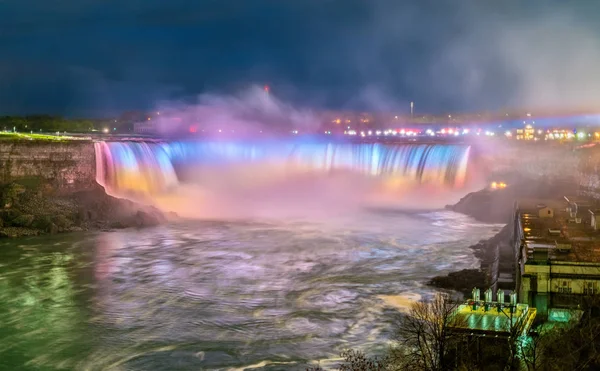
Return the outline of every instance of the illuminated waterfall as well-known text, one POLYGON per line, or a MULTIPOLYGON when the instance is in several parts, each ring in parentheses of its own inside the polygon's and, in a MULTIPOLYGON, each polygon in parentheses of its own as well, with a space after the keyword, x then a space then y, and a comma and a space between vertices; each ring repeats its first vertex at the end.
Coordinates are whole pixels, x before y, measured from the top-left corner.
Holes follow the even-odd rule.
POLYGON ((177 185, 178 181, 171 160, 162 146, 150 143, 132 142, 96 142, 95 146, 96 162, 96 181, 107 189, 108 193, 123 195, 135 193, 140 194, 149 194, 158 193, 177 185))
POLYGON ((328 172, 343 171, 361 174, 365 176, 379 178, 386 182, 411 182, 417 184, 429 184, 440 187, 460 188, 465 184, 470 148, 464 145, 432 144, 372 144, 289 142, 265 142, 261 143, 239 142, 184 142, 162 143, 118 142, 100 142, 96 145, 97 182, 115 193, 133 192, 147 194, 162 192, 178 184, 178 179, 174 169, 197 165, 214 165, 222 168, 228 165, 238 165, 251 164, 269 166, 275 165, 315 172, 328 172))

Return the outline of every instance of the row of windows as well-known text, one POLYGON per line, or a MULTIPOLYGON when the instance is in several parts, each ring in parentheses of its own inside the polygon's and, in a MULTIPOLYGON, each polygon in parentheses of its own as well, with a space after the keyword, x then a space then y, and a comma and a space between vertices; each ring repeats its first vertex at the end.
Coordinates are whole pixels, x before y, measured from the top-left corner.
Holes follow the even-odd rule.
MULTIPOLYGON (((583 294, 587 295, 591 295, 599 293, 596 288, 596 282, 585 282, 583 285, 583 294)), ((569 293, 567 294, 573 293, 570 281, 565 280, 560 282, 557 286, 557 292, 560 293, 569 293)))

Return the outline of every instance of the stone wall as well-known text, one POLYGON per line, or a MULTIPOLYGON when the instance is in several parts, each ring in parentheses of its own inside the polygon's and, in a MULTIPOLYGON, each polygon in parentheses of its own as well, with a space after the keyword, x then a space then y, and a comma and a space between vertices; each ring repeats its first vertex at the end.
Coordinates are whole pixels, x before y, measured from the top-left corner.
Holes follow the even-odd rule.
POLYGON ((71 141, 63 142, 33 141, 0 141, 0 184, 22 179, 39 179, 48 181, 58 189, 64 191, 75 191, 89 188, 95 184, 95 155, 93 141, 71 141))

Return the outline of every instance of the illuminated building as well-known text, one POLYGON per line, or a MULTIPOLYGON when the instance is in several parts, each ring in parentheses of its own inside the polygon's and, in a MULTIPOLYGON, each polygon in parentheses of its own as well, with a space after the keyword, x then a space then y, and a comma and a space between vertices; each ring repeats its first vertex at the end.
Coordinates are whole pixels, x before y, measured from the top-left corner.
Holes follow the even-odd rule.
POLYGON ((511 292, 509 301, 505 303, 505 296, 504 291, 498 290, 496 297, 496 301, 493 300, 493 293, 491 289, 485 291, 483 300, 481 300, 479 293, 479 288, 473 289, 473 297, 462 304, 454 311, 450 328, 451 331, 473 336, 500 337, 507 338, 513 336, 518 336, 527 335, 536 317, 536 309, 526 304, 521 304, 517 302, 517 294, 511 292))
POLYGON ((535 130, 532 126, 532 125, 527 124, 523 129, 517 129, 516 132, 516 139, 519 140, 533 140, 535 137, 535 130))
POLYGON ((593 216, 597 212, 589 210, 590 204, 565 197, 566 202, 554 200, 528 200, 518 202, 515 212, 514 226, 516 258, 518 263, 517 272, 517 285, 520 301, 536 308, 541 317, 551 317, 562 310, 577 308, 586 295, 596 294, 600 288, 600 244, 597 240, 597 231, 592 225, 593 216))

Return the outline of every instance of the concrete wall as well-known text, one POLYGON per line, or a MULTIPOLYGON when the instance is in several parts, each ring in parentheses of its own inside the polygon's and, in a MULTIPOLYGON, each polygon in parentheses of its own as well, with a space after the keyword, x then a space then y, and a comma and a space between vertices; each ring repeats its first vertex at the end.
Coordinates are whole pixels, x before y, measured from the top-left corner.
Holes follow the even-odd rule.
POLYGON ((52 141, 0 141, 0 184, 24 178, 41 178, 51 183, 61 191, 73 191, 87 188, 95 184, 95 174, 96 170, 94 146, 92 141, 53 142, 52 141))

